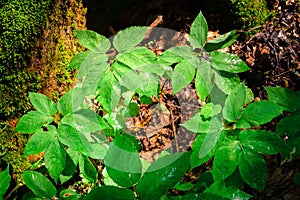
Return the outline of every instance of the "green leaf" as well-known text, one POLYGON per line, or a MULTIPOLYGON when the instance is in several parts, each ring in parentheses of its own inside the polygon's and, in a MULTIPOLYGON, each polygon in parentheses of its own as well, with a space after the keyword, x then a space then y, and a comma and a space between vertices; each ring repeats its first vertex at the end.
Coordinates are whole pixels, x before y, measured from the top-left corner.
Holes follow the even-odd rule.
POLYGON ((246 99, 245 104, 249 104, 253 101, 254 97, 254 95, 251 89, 246 86, 246 99))
POLYGON ((61 173, 59 178, 61 183, 62 184, 69 180, 71 178, 72 178, 75 171, 77 167, 79 160, 79 152, 77 152, 69 148, 68 147, 66 155, 65 164, 63 171, 61 173))
POLYGON ((253 188, 259 190, 263 190, 265 186, 267 175, 267 167, 265 162, 263 158, 257 153, 256 153, 249 149, 245 148, 241 153, 238 165, 241 176, 244 181, 253 188))
POLYGON ((110 177, 114 182, 123 187, 130 187, 136 183, 140 178, 142 171, 142 165, 140 159, 139 152, 138 154, 137 140, 133 136, 125 134, 123 135, 117 134, 114 140, 109 149, 105 158, 105 163, 107 171, 110 177))
POLYGON ((213 171, 212 169, 213 176, 215 181, 220 180, 224 180, 228 177, 231 176, 237 167, 241 150, 241 147, 238 141, 234 140, 227 140, 219 149, 215 155, 213 162, 213 171))
POLYGON ((205 44, 204 49, 209 52, 214 51, 220 49, 222 49, 229 46, 236 40, 238 36, 237 37, 236 32, 237 31, 233 30, 215 38, 214 39, 209 41, 205 44))
POLYGON ((225 71, 221 71, 219 72, 215 72, 215 80, 216 84, 220 90, 224 92, 226 94, 230 94, 234 88, 235 89, 239 84, 240 86, 240 79, 238 75, 233 73, 230 73, 225 71))
POLYGON ((201 109, 201 116, 202 114, 204 118, 207 119, 211 117, 213 117, 217 115, 221 112, 222 107, 219 105, 215 105, 212 103, 208 103, 204 105, 201 109))
POLYGON ((27 144, 26 145, 24 155, 26 156, 31 155, 38 154, 44 151, 49 145, 51 143, 56 139, 57 132, 55 127, 51 125, 47 127, 48 131, 44 131, 41 129, 31 136, 27 144))
POLYGON ((280 106, 274 103, 264 100, 262 100, 248 105, 242 113, 239 120, 237 122, 236 127, 239 128, 249 128, 252 126, 258 126, 262 124, 266 123, 270 121, 274 118, 280 115, 282 111, 280 106))
POLYGON ((43 94, 39 94, 30 92, 29 95, 30 101, 37 111, 45 115, 52 116, 57 110, 56 105, 53 101, 43 94))
MULTIPOLYGON (((247 200, 251 198, 252 196, 252 195, 247 194, 235 187, 226 187, 225 183, 221 180, 222 181, 216 181, 208 188, 204 191, 204 194, 210 194, 219 195, 224 198, 226 199, 235 200, 247 200)), ((219 199, 218 197, 217 199, 219 199)))
POLYGON ((57 106, 60 112, 64 115, 66 115, 73 112, 74 111, 73 106, 73 90, 71 90, 69 91, 61 97, 58 103, 58 106, 57 106))
POLYGON ((160 158, 150 165, 150 166, 144 174, 138 183, 136 187, 136 191, 138 195, 139 195, 141 199, 158 199, 167 193, 168 189, 172 188, 176 183, 180 181, 189 166, 189 161, 190 153, 183 153, 171 154, 160 158))
POLYGON ((111 45, 109 40, 103 36, 93 31, 89 30, 76 30, 74 31, 76 36, 79 41, 80 44, 85 47, 92 51, 96 51, 102 53, 106 53, 109 49, 111 45))
POLYGON ((281 149, 286 148, 286 147, 282 139, 277 135, 271 132, 263 130, 244 130, 240 132, 238 137, 243 146, 248 148, 256 152, 261 153, 267 155, 275 154, 281 152, 281 149))
POLYGON ((228 96, 225 101, 225 106, 223 110, 223 116, 226 120, 230 122, 236 122, 241 113, 246 99, 246 92, 245 85, 246 84, 242 83, 233 90, 228 96))
POLYGON ((282 106, 283 110, 290 111, 288 112, 293 112, 300 109, 300 97, 299 93, 296 93, 287 88, 277 87, 267 87, 265 88, 268 94, 268 98, 270 102, 271 101, 281 106, 282 106))
POLYGON ((146 32, 148 29, 148 27, 131 27, 117 33, 117 34, 118 35, 114 36, 113 43, 114 49, 115 47, 118 52, 122 52, 133 49, 136 46, 144 39, 146 32))
POLYGON ((220 131, 212 132, 207 132, 206 136, 205 137, 202 145, 199 151, 198 156, 199 158, 203 158, 207 156, 215 147, 218 142, 222 142, 223 138, 221 137, 222 135, 222 130, 218 130, 220 131))
POLYGON ((27 187, 36 195, 42 198, 46 198, 49 199, 53 198, 56 195, 57 191, 55 187, 45 176, 38 172, 32 171, 25 171, 23 174, 24 181, 27 187))
POLYGON ((290 115, 285 117, 279 121, 279 122, 276 126, 276 133, 280 135, 281 136, 293 136, 299 133, 300 131, 300 125, 299 121, 300 117, 300 112, 298 111, 299 112, 295 112, 290 115))
POLYGON ((117 61, 122 63, 134 70, 136 70, 143 71, 145 66, 154 64, 156 59, 156 56, 153 51, 145 47, 137 47, 135 48, 122 53, 118 54, 116 58, 117 61))
POLYGON ((205 133, 198 134, 195 139, 192 146, 191 162, 191 169, 192 169, 201 165, 206 162, 214 156, 217 151, 221 146, 223 142, 226 135, 226 131, 222 131, 220 138, 216 143, 214 146, 206 156, 200 158, 199 155, 199 153, 204 143, 205 138, 207 137, 205 133))
POLYGON ((11 177, 9 173, 9 166, 7 166, 7 168, 3 171, 0 173, 0 199, 3 199, 3 197, 10 185, 11 177))
POLYGON ((100 77, 104 71, 109 67, 109 66, 108 62, 107 64, 108 56, 104 54, 100 54, 96 52, 89 52, 89 53, 84 61, 82 62, 81 67, 80 67, 76 76, 76 78, 80 79, 91 76, 91 72, 92 73, 98 72, 100 77))
POLYGON ((72 149, 85 154, 89 154, 90 151, 92 151, 92 147, 90 143, 85 136, 85 135, 78 131, 74 128, 72 126, 61 124, 58 129, 58 134, 60 142, 68 146, 72 149))
POLYGON ((150 96, 155 95, 153 96, 158 97, 159 85, 159 76, 156 75, 151 73, 145 72, 140 72, 138 76, 139 77, 138 81, 135 82, 140 84, 136 91, 139 95, 144 96, 142 95, 150 96))
POLYGON ((74 56, 73 56, 72 60, 70 62, 68 69, 70 70, 75 69, 79 69, 82 64, 84 61, 88 56, 90 52, 91 51, 85 51, 83 52, 78 53, 74 56))
POLYGON ((57 184, 57 181, 64 168, 65 164, 66 153, 63 147, 62 148, 58 140, 54 140, 54 141, 50 143, 48 147, 46 149, 44 155, 44 159, 45 165, 50 175, 57 184))
POLYGON ((180 125, 186 128, 186 129, 195 133, 214 133, 219 131, 223 129, 223 123, 221 118, 219 117, 221 116, 217 116, 207 119, 208 120, 203 119, 203 117, 198 111, 196 114, 183 124, 180 125))
POLYGON ((94 111, 86 109, 81 109, 79 110, 74 112, 74 113, 64 116, 60 123, 64 124, 69 125, 75 128, 79 131, 83 133, 87 133, 94 132, 101 130, 101 128, 99 122, 100 118, 94 111))
POLYGON ((132 117, 136 116, 139 112, 139 105, 135 102, 130 102, 128 106, 129 113, 131 117, 132 117))
POLYGON ((228 71, 226 72, 236 73, 248 71, 250 69, 247 65, 247 64, 242 61, 237 55, 229 53, 217 52, 217 51, 215 52, 211 52, 210 55, 210 60, 213 67, 219 70, 228 71))
POLYGON ((93 183, 95 183, 97 179, 97 171, 93 164, 92 163, 87 156, 80 154, 79 161, 79 167, 80 171, 85 178, 89 181, 93 183))
POLYGON ((175 66, 174 70, 171 76, 173 91, 174 95, 175 94, 188 85, 193 79, 195 75, 195 67, 188 62, 184 60, 175 66))
POLYGON ((116 106, 118 104, 121 97, 121 92, 118 82, 112 73, 108 71, 106 71, 103 75, 98 85, 99 86, 98 90, 98 94, 97 99, 102 106, 103 106, 106 111, 111 112, 116 106))
POLYGON ((287 147, 286 151, 281 152, 282 160, 292 161, 295 160, 295 159, 300 157, 300 149, 299 145, 300 141, 300 134, 296 134, 296 135, 288 137, 286 141, 285 142, 287 147))
POLYGON ((185 183, 180 183, 179 185, 179 183, 174 186, 175 189, 182 191, 187 191, 192 189, 195 185, 189 182, 183 182, 185 183))
POLYGON ((188 63, 196 68, 200 65, 201 61, 200 63, 199 57, 196 56, 193 50, 190 46, 175 46, 165 51, 157 57, 157 62, 158 64, 171 66, 172 64, 179 63, 183 61, 187 62, 188 63))
POLYGON ((52 122, 52 118, 41 113, 37 111, 31 111, 21 117, 15 129, 15 132, 28 133, 32 133, 38 131, 46 122, 50 123, 52 122))
POLYGON ((200 45, 195 45, 195 43, 192 43, 192 44, 195 48, 199 48, 203 47, 204 44, 207 38, 208 30, 208 26, 206 21, 201 11, 200 12, 196 18, 193 22, 191 26, 190 35, 193 39, 196 39, 199 44, 200 45))
POLYGON ((111 186, 101 186, 103 187, 95 186, 87 196, 82 199, 85 200, 93 200, 97 199, 106 200, 134 200, 136 199, 133 192, 132 191, 128 189, 111 186))
POLYGON ((210 64, 207 60, 203 60, 200 65, 197 69, 196 77, 195 82, 196 91, 201 101, 204 101, 211 91, 213 87, 213 80, 212 82, 213 75, 213 71, 211 68, 210 64))

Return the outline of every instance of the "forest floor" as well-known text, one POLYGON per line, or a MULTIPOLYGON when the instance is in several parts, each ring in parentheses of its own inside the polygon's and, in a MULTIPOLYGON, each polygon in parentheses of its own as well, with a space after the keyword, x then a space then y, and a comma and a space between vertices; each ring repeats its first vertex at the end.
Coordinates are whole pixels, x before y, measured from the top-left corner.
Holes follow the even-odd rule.
MULTIPOLYGON (((277 12, 276 17, 263 25, 256 34, 247 39, 241 37, 230 47, 225 51, 236 54, 246 62, 251 69, 250 71, 240 74, 240 78, 245 81, 247 86, 252 89, 256 98, 262 99, 266 99, 267 97, 264 87, 269 86, 280 86, 292 89, 294 91, 300 91, 300 46, 299 42, 300 36, 300 24, 299 3, 292 1, 276 1, 275 8, 277 12)), ((143 146, 143 150, 140 155, 149 161, 153 161, 155 155, 164 149, 174 144, 177 148, 185 148, 179 143, 173 144, 172 140, 178 132, 179 123, 187 119, 180 119, 179 103, 172 96, 172 92, 168 84, 162 83, 161 86, 165 90, 164 95, 153 101, 162 103, 168 110, 168 115, 171 115, 171 121, 166 122, 164 114, 155 117, 154 110, 159 111, 159 107, 155 105, 154 106, 140 105, 140 112, 138 116, 130 121, 128 128, 131 132, 136 132, 143 146), (155 127, 165 127, 160 129, 159 133, 144 137, 148 130, 152 130, 155 127), (139 129, 129 127, 135 127, 139 123, 139 129), (163 126, 168 123, 170 126, 163 126)), ((111 23, 103 34, 107 36, 115 34, 119 30, 135 25, 150 25, 153 21, 157 27, 167 28, 188 34, 192 22, 199 11, 191 6, 185 6, 192 2, 175 1, 170 8, 165 1, 150 1, 145 5, 137 5, 120 11, 117 16, 113 16, 119 21, 111 23), (163 18, 157 23, 154 21, 159 14, 163 18)), ((300 199, 300 187, 293 183, 293 176, 300 171, 300 160, 298 159, 283 165, 280 164, 281 160, 279 155, 265 157, 269 170, 269 174, 265 191, 261 192, 255 191, 249 187, 245 186, 244 190, 254 196, 254 199, 283 199, 285 200, 300 199)), ((204 12, 210 29, 209 36, 213 38, 228 31, 233 27, 222 25, 222 14, 215 12, 204 12)), ((194 170, 185 177, 187 181, 192 181, 201 173, 211 167, 211 161, 206 164, 194 170)), ((185 145, 187 140, 192 140, 192 136, 181 132, 181 139, 185 145)), ((193 103, 189 102, 196 93, 189 93, 190 97, 182 101, 191 105, 197 105, 197 100, 193 103)), ((276 121, 266 124, 263 128, 270 130, 275 130, 276 121)), ((186 112, 191 112, 197 108, 197 106, 189 108, 186 112)), ((241 35, 245 35, 244 31, 240 30, 241 35)))

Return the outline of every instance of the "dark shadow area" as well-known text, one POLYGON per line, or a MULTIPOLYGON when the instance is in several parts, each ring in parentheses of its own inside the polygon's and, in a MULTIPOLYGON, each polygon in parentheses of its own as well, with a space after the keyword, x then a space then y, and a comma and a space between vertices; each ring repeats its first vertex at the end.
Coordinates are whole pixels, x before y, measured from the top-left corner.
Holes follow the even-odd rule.
POLYGON ((187 0, 185 1, 179 0, 122 0, 106 1, 102 0, 98 1, 92 0, 84 0, 83 3, 88 10, 87 13, 87 28, 95 31, 106 36, 111 36, 116 32, 131 26, 148 26, 155 20, 158 15, 163 15, 163 21, 161 27, 173 29, 177 31, 184 31, 188 33, 191 23, 201 10, 208 21, 209 29, 214 31, 219 29, 222 34, 235 28, 234 25, 234 17, 230 10, 229 3, 224 3, 224 0, 206 0, 202 1, 196 0, 187 0))

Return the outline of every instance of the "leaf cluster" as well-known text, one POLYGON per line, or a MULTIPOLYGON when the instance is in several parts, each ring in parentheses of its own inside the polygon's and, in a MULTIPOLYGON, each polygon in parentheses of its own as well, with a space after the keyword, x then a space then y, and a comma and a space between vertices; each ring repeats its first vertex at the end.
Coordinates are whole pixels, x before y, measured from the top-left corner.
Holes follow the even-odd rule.
MULTIPOLYGON (((264 190, 268 170, 263 155, 271 155, 275 154, 290 155, 291 149, 287 152, 287 145, 280 136, 287 133, 291 136, 299 135, 299 127, 295 124, 290 130, 284 127, 287 121, 282 120, 275 133, 259 129, 260 126, 281 115, 284 110, 297 113, 299 107, 292 104, 290 98, 298 98, 297 94, 280 88, 268 88, 269 100, 254 101, 253 94, 239 78, 237 73, 249 70, 248 66, 237 56, 227 53, 223 53, 217 50, 229 46, 236 39, 235 30, 207 42, 207 22, 200 11, 191 27, 191 32, 187 37, 190 44, 168 48, 158 55, 141 44, 149 27, 132 27, 121 31, 110 40, 92 31, 75 31, 79 41, 88 51, 77 54, 70 64, 70 68, 78 68, 78 84, 56 103, 44 95, 30 92, 29 98, 36 110, 29 112, 20 118, 15 131, 32 135, 25 149, 25 155, 32 155, 44 152, 44 164, 46 169, 43 173, 32 170, 24 172, 24 183, 32 191, 26 194, 28 198, 52 198, 56 197, 78 199, 230 199, 250 199, 252 196, 242 191, 243 185, 247 184, 257 190, 264 190), (171 80, 174 95, 193 82, 202 105, 189 120, 180 125, 196 135, 190 152, 171 153, 170 149, 163 152, 157 160, 152 163, 140 158, 141 144, 132 134, 126 131, 126 120, 139 113, 139 105, 134 97, 138 96, 143 103, 152 104, 152 98, 158 98, 161 92, 160 81, 161 77, 171 80), (65 183, 73 177, 77 168, 82 177, 93 185, 92 189, 85 197, 70 190, 56 187, 65 183), (200 175, 195 183, 181 182, 186 172, 204 164, 212 159, 212 169, 200 175), (94 101, 100 103, 101 116, 90 108, 94 101), (173 196, 168 192, 173 189, 182 191, 183 196, 173 196), (102 165, 95 167, 91 159, 102 161, 102 165), (276 93, 286 93, 280 96, 276 93)), ((6 170, 0 174, 8 180, 10 176, 6 170)), ((4 193, 7 187, 7 181, 2 183, 4 193)), ((291 117, 294 121, 297 115, 291 117)))

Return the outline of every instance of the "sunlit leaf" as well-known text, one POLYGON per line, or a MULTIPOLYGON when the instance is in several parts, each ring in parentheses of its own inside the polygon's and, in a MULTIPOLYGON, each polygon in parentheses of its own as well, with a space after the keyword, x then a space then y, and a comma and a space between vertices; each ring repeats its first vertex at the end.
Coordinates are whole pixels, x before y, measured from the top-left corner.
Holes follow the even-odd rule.
POLYGON ((208 26, 206 20, 203 15, 201 11, 200 12, 196 18, 193 22, 191 26, 190 35, 193 39, 196 39, 198 43, 199 45, 195 45, 198 44, 194 42, 192 42, 192 44, 195 48, 199 48, 203 47, 204 43, 206 42, 208 31, 208 26))
POLYGON ((51 116, 57 111, 56 104, 49 98, 43 94, 39 94, 30 92, 29 95, 29 97, 30 101, 37 111, 45 115, 51 116))

